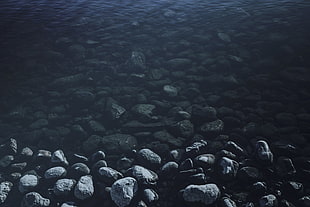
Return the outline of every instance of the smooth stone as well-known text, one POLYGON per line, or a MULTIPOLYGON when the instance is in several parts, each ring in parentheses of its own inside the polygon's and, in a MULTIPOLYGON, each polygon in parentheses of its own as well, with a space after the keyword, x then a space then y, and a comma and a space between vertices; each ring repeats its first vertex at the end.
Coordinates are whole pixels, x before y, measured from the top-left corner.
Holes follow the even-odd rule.
POLYGON ((219 172, 222 178, 226 180, 230 180, 236 177, 238 170, 239 166, 238 162, 235 161, 231 159, 226 157, 222 157, 220 161, 219 162, 219 172))
POLYGON ((155 185, 157 181, 159 178, 157 174, 151 170, 150 170, 138 165, 134 165, 134 166, 128 169, 126 173, 126 175, 131 176, 129 177, 134 177, 138 182, 144 185, 155 185))
POLYGON ((66 202, 60 205, 62 206, 59 207, 78 207, 78 205, 73 202, 66 202))
POLYGON ((256 155, 257 159, 265 163, 271 164, 272 162, 273 164, 273 153, 271 151, 267 142, 263 140, 260 140, 256 142, 256 155))
POLYGON ((80 178, 74 189, 74 195, 77 199, 84 200, 90 198, 94 193, 94 187, 92 177, 90 175, 86 175, 81 177, 80 178))
POLYGON ((13 183, 12 183, 8 181, 3 181, 5 182, 1 182, 0 185, 0 206, 3 202, 4 203, 8 196, 10 191, 11 191, 12 187, 13 187, 13 183))
POLYGON ((190 185, 185 188, 183 194, 183 199, 188 202, 201 202, 205 204, 205 205, 209 205, 215 203, 216 201, 220 196, 220 191, 216 184, 206 184, 204 185, 190 185))
POLYGON ((139 150, 136 155, 137 159, 137 160, 141 165, 152 168, 153 169, 159 167, 161 164, 161 157, 157 154, 151 150, 147 148, 146 148, 139 150))
POLYGON ((158 199, 159 201, 159 196, 155 190, 151 189, 144 189, 143 192, 143 197, 146 202, 147 203, 149 204, 157 201, 158 199))
POLYGON ((98 171, 98 179, 109 185, 111 185, 117 180, 124 177, 123 176, 122 173, 118 172, 118 171, 113 169, 109 167, 100 167, 98 171))
POLYGON ((177 162, 171 161, 166 163, 161 167, 160 171, 162 175, 163 174, 165 177, 169 176, 167 177, 171 177, 175 176, 176 172, 177 173, 179 166, 177 162))
POLYGON ((39 180, 37 176, 29 174, 28 174, 24 175, 24 176, 20 178, 19 183, 19 184, 18 188, 21 193, 29 192, 30 191, 36 187, 39 183, 39 180))
POLYGON ((278 206, 278 202, 276 196, 275 196, 271 194, 264 196, 259 199, 259 207, 276 207, 278 206))
POLYGON ((138 189, 138 185, 137 180, 131 177, 125 177, 114 182, 112 186, 111 187, 110 195, 115 204, 119 207, 124 207, 130 204, 132 200, 135 196, 137 193, 138 189))
POLYGON ((89 160, 93 163, 95 163, 100 160, 104 160, 106 156, 104 152, 100 150, 96 152, 91 155, 89 160))
POLYGON ((66 169, 64 167, 58 166, 59 167, 55 167, 49 168, 49 169, 45 171, 44 175, 45 179, 49 179, 60 178, 65 177, 67 173, 66 169))
POLYGON ((194 159, 194 163, 201 167, 206 168, 206 169, 209 168, 214 165, 215 161, 215 156, 212 154, 203 154, 196 156, 194 159))
POLYGON ((52 163, 57 165, 68 166, 69 164, 66 157, 65 156, 63 151, 62 150, 58 150, 54 152, 51 157, 51 161, 52 163))
POLYGON ((90 170, 88 166, 86 164, 82 163, 76 163, 71 166, 70 167, 68 171, 69 171, 69 175, 70 175, 75 178, 78 178, 82 176, 90 174, 90 170))
POLYGON ((50 206, 50 200, 47 198, 42 197, 39 193, 35 192, 28 192, 30 193, 25 194, 22 201, 21 207, 45 207, 50 206))
POLYGON ((76 183, 77 182, 73 179, 59 179, 55 184, 53 190, 54 194, 57 196, 68 196, 72 191, 76 183))

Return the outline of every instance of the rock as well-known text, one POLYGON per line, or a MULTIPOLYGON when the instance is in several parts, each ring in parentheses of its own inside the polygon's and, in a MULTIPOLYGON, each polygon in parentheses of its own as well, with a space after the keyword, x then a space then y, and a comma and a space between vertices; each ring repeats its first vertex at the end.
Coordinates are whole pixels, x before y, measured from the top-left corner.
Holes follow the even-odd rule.
POLYGON ((35 159, 40 162, 45 163, 50 161, 52 153, 50 151, 46 150, 39 150, 36 154, 35 159))
POLYGON ((65 156, 63 151, 62 150, 58 150, 54 152, 51 157, 51 162, 56 165, 66 166, 70 165, 69 164, 65 156))
POLYGON ((72 191, 76 183, 77 182, 73 179, 59 179, 55 184, 53 190, 54 194, 57 196, 68 196, 72 191))
POLYGON ((94 120, 90 120, 88 124, 91 131, 91 133, 98 135, 104 135, 106 130, 104 126, 100 123, 99 122, 94 120))
POLYGON ((139 51, 132 51, 131 56, 127 62, 127 66, 131 69, 132 72, 143 72, 146 68, 146 62, 145 64, 146 59, 143 53, 139 51))
POLYGON ((249 166, 245 166, 247 167, 243 167, 239 170, 238 174, 238 178, 244 183, 249 183, 254 182, 260 179, 261 177, 260 173, 257 168, 249 166))
POLYGON ((123 175, 119 172, 109 167, 100 167, 98 171, 98 179, 102 181, 108 185, 112 185, 115 181, 121 178, 123 178, 123 175))
POLYGON ((235 154, 240 156, 244 156, 245 154, 245 150, 241 149, 243 148, 239 146, 239 145, 232 141, 228 141, 226 144, 225 148, 229 151, 233 152, 235 154))
POLYGON ((73 100, 70 103, 74 104, 72 106, 76 108, 82 108, 90 105, 94 102, 95 98, 95 96, 92 92, 87 89, 79 89, 73 93, 71 99, 73 100))
POLYGON ((73 202, 66 202, 64 203, 59 207, 79 207, 73 202))
POLYGON ((194 132, 194 125, 188 120, 183 120, 171 125, 171 133, 175 135, 176 136, 184 137, 185 138, 189 138, 193 136, 194 132))
POLYGON ((216 184, 206 184, 204 185, 190 185, 185 188, 183 194, 183 199, 188 202, 201 202, 205 204, 205 205, 209 205, 215 203, 215 202, 220 196, 220 191, 216 184))
POLYGON ((255 197, 259 197, 265 195, 267 191, 267 184, 264 182, 257 182, 253 184, 251 188, 251 194, 255 196, 255 197))
POLYGON ((151 189, 144 189, 143 192, 143 197, 146 202, 147 203, 149 204, 155 202, 159 199, 159 195, 157 194, 155 190, 151 189))
POLYGON ((3 157, 0 159, 0 168, 5 168, 9 166, 14 160, 14 156, 10 155, 7 155, 3 157))
POLYGON ((134 178, 130 177, 125 177, 114 182, 111 188, 110 194, 112 199, 117 206, 120 207, 124 207, 129 205, 136 194, 138 190, 138 184, 136 180, 134 178))
POLYGON ((204 122, 206 122, 215 121, 217 118, 217 112, 215 108, 213 107, 205 106, 205 107, 198 105, 193 105, 192 107, 192 111, 191 115, 194 123, 196 124, 200 124, 204 122))
POLYGON ((236 203, 231 199, 227 197, 223 197, 222 199, 221 197, 220 206, 221 207, 237 207, 236 203))
POLYGON ((185 160, 180 163, 179 170, 182 171, 192 169, 194 166, 194 164, 191 158, 186 158, 185 160))
POLYGON ((76 186, 75 187, 74 192, 74 196, 79 199, 82 200, 84 200, 90 198, 94 193, 94 189, 92 177, 89 175, 85 175, 80 178, 76 186))
POLYGON ((134 165, 134 166, 128 169, 126 173, 126 175, 131 176, 129 177, 134 177, 138 182, 144 185, 155 185, 158 179, 158 175, 154 172, 150 170, 138 165, 134 165))
POLYGON ((185 58, 173 58, 175 59, 171 59, 167 62, 169 66, 173 68, 174 69, 179 69, 189 67, 192 63, 193 62, 189 59, 185 58))
POLYGON ((156 140, 160 140, 159 141, 167 143, 175 147, 181 147, 183 144, 185 140, 180 138, 176 138, 166 131, 158 131, 154 133, 153 132, 153 136, 156 140))
POLYGON ((161 167, 160 172, 163 176, 164 174, 163 178, 169 177, 167 178, 175 176, 177 172, 179 167, 178 163, 174 162, 175 161, 171 161, 166 163, 161 167))
POLYGON ((18 148, 16 139, 12 138, 8 139, 5 143, 0 145, 0 156, 7 155, 16 154, 18 148))
POLYGON ((45 207, 50 206, 50 200, 41 196, 39 193, 35 192, 30 192, 26 194, 25 194, 22 201, 21 207, 45 207))
POLYGON ((270 149, 269 146, 266 141, 260 140, 256 142, 256 156, 259 161, 270 164, 273 163, 273 154, 270 149))
POLYGON ((303 184, 299 182, 291 181, 286 181, 281 187, 282 190, 281 191, 285 197, 286 198, 290 200, 294 200, 301 197, 303 195, 304 187, 303 189, 303 184))
POLYGON ((275 196, 271 194, 264 196, 259 199, 259 206, 262 207, 276 207, 278 206, 278 202, 276 196, 275 196))
POLYGON ((176 97, 178 94, 178 89, 175 87, 171 85, 164 85, 163 90, 166 95, 170 97, 176 97))
POLYGON ((93 163, 95 163, 100 160, 104 160, 106 156, 104 152, 102 151, 98 151, 94 153, 93 153, 90 158, 90 162, 93 163))
POLYGON ((230 36, 222 32, 218 32, 220 33, 217 33, 217 35, 219 38, 220 39, 225 42, 231 42, 231 40, 230 36))
POLYGON ((200 131, 205 134, 215 134, 219 133, 223 130, 224 126, 224 122, 222 120, 218 119, 217 120, 210 122, 205 123, 200 127, 200 131))
POLYGON ((70 87, 77 85, 82 81, 85 79, 85 75, 81 73, 80 73, 72 75, 61 77, 56 79, 52 82, 50 86, 55 87, 63 88, 70 87))
POLYGON ((215 161, 215 156, 212 154, 202 154, 200 155, 195 157, 194 160, 194 161, 196 165, 201 167, 205 169, 207 169, 214 165, 215 161))
POLYGON ((298 200, 298 203, 300 207, 309 207, 310 205, 310 196, 304 196, 298 200))
POLYGON ((88 138, 83 144, 83 150, 87 152, 96 151, 96 149, 101 149, 105 151, 106 153, 111 154, 117 154, 122 153, 129 152, 135 148, 137 144, 137 142, 136 138, 130 135, 126 134, 112 134, 110 135, 104 136, 102 137, 94 135, 88 138))
POLYGON ((77 179, 81 177, 81 176, 88 175, 90 173, 90 169, 89 168, 86 164, 82 163, 76 163, 72 165, 69 169, 69 175, 73 176, 72 177, 77 179))
POLYGON ((5 182, 1 182, 0 185, 0 205, 5 202, 5 201, 8 196, 8 195, 11 190, 13 186, 13 183, 12 183, 8 181, 3 181, 5 182))
POLYGON ((21 193, 23 193, 28 192, 32 190, 39 184, 39 180, 37 176, 29 174, 28 174, 24 175, 24 176, 20 178, 19 183, 19 184, 18 188, 21 193))
POLYGON ((137 157, 137 161, 143 166, 150 167, 148 168, 154 169, 160 166, 161 164, 161 157, 157 154, 151 150, 146 148, 139 150, 136 155, 137 157))
POLYGON ((222 157, 220 161, 219 162, 219 172, 221 176, 224 180, 230 180, 236 177, 238 170, 239 166, 238 162, 235 161, 231 159, 226 157, 222 157))
POLYGON ((21 152, 22 160, 27 160, 31 159, 32 155, 33 157, 33 151, 28 147, 26 147, 22 149, 21 152))
POLYGON ((203 140, 202 140, 195 142, 191 145, 187 147, 186 146, 185 152, 190 155, 202 154, 203 153, 207 150, 207 141, 203 140))
POLYGON ((65 168, 60 166, 56 167, 53 167, 48 169, 44 174, 45 179, 49 179, 62 178, 66 176, 67 172, 65 168))
POLYGON ((153 115, 153 112, 156 107, 155 105, 149 104, 138 104, 134 106, 133 106, 131 110, 137 117, 135 117, 141 121, 150 121, 157 120, 157 117, 153 115))
POLYGON ((296 170, 294 165, 291 159, 286 157, 279 157, 276 164, 276 171, 279 176, 282 177, 288 178, 296 174, 296 170))

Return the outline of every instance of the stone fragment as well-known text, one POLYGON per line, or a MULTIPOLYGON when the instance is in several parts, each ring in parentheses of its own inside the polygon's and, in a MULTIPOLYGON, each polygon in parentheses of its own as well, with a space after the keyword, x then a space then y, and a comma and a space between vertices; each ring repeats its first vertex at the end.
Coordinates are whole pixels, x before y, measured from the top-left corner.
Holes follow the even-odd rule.
POLYGON ((125 177, 114 182, 111 188, 110 194, 112 199, 117 206, 120 207, 124 207, 129 205, 136 194, 138 190, 138 184, 136 180, 134 178, 130 177, 125 177))
POLYGON ((90 175, 86 175, 81 177, 75 187, 74 191, 74 195, 77 199, 84 200, 90 198, 94 193, 94 187, 92 177, 90 175))
POLYGON ((22 201, 21 207, 45 207, 50 206, 50 200, 41 196, 39 193, 35 192, 30 192, 26 194, 25 194, 22 201))
POLYGON ((62 150, 58 150, 54 152, 51 157, 51 161, 52 163, 57 165, 68 166, 69 164, 65 156, 63 151, 62 150))
POLYGON ((216 184, 207 184, 203 185, 190 185, 185 188, 183 194, 183 199, 188 202, 200 202, 206 205, 209 205, 215 203, 215 202, 220 196, 220 191, 216 184))

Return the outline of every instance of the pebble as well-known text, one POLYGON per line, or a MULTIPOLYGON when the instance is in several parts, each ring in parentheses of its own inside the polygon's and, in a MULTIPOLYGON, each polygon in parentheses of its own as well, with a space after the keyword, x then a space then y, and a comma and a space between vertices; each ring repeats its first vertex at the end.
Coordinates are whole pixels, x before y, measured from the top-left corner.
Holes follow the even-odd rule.
POLYGON ((260 140, 256 142, 256 156, 258 160, 269 164, 273 163, 273 153, 271 151, 267 142, 263 140, 260 140))
POLYGON ((66 157, 65 156, 63 151, 62 150, 58 150, 54 152, 51 157, 51 162, 56 165, 68 166, 69 164, 66 157))
POLYGON ((153 171, 138 165, 134 165, 133 167, 129 168, 125 174, 129 175, 129 176, 133 177, 140 183, 144 185, 154 185, 157 183, 158 179, 158 175, 154 172, 153 171))
POLYGON ((238 171, 239 165, 237 162, 231 159, 226 157, 222 157, 220 161, 219 162, 219 168, 220 168, 219 172, 222 178, 226 180, 230 180, 236 177, 238 171))
POLYGON ((153 169, 159 167, 161 164, 161 157, 157 154, 151 150, 146 148, 138 151, 136 157, 137 155, 137 160, 141 165, 152 168, 153 169))
POLYGON ((39 180, 37 176, 35 175, 29 174, 28 174, 24 175, 24 176, 20 178, 19 183, 19 184, 18 188, 21 193, 23 193, 28 192, 32 190, 39 184, 39 180))
POLYGON ((125 177, 114 182, 112 186, 111 187, 110 195, 115 204, 119 207, 124 207, 130 204, 132 200, 135 196, 137 193, 138 189, 138 185, 137 180, 131 177, 125 177))
POLYGON ((55 184, 53 190, 54 194, 57 196, 68 196, 72 191, 76 183, 77 182, 73 179, 59 179, 55 184))
POLYGON ((151 189, 144 189, 143 192, 143 197, 146 202, 147 203, 149 204, 155 202, 159 199, 159 195, 157 194, 155 190, 151 189))
POLYGON ((90 198, 94 193, 94 187, 92 177, 90 175, 86 175, 81 177, 80 178, 74 189, 74 195, 77 199, 84 200, 90 198))
POLYGON ((118 171, 113 169, 109 167, 100 167, 98 171, 98 178, 105 183, 109 185, 111 185, 117 180, 124 177, 123 176, 122 173, 118 172, 118 171))
POLYGON ((64 167, 56 166, 58 167, 53 167, 48 169, 44 174, 45 179, 48 179, 61 178, 65 177, 67 173, 66 169, 64 167))
POLYGON ((71 166, 70 167, 68 171, 68 174, 74 178, 78 178, 77 179, 81 177, 81 176, 88 175, 90 173, 90 169, 89 168, 86 164, 82 163, 76 163, 71 166))
POLYGON ((183 194, 183 199, 188 202, 201 202, 206 205, 209 205, 215 203, 216 200, 219 199, 220 195, 221 194, 219 189, 216 184, 207 184, 203 185, 190 185, 185 188, 183 194))

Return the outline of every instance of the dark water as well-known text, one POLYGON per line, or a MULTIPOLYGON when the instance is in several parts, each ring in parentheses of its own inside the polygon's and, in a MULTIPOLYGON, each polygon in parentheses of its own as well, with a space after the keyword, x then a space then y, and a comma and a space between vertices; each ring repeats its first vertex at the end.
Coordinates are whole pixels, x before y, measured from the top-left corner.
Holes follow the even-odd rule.
MULTIPOLYGON (((148 145, 152 140, 151 135, 157 128, 128 129, 126 123, 136 119, 135 114, 130 110, 134 105, 140 103, 157 103, 159 120, 171 120, 176 106, 188 112, 191 105, 211 106, 218 110, 218 116, 228 123, 222 133, 239 138, 241 145, 252 141, 244 141, 250 138, 242 130, 254 122, 264 128, 252 136, 262 136, 270 142, 284 141, 297 146, 303 156, 310 156, 309 138, 310 94, 309 88, 310 74, 310 2, 306 0, 246 0, 242 1, 220 0, 161 0, 157 1, 143 0, 88 1, 84 0, 18 0, 2 0, 0 6, 0 142, 12 136, 24 145, 52 150, 63 148, 70 151, 84 153, 82 144, 91 135, 98 133, 102 136, 119 132, 132 134, 138 137, 138 146, 152 146, 159 151, 160 146, 148 145), (127 110, 126 114, 118 121, 107 119, 104 109, 111 98, 127 110), (163 85, 174 85, 179 91, 179 95, 173 98, 165 96, 162 90, 163 85), (77 124, 85 128, 85 134, 75 141, 72 127, 77 124), (76 74, 79 80, 55 86, 55 80, 68 77, 76 74), (105 126, 104 132, 95 130, 86 124, 90 120, 96 120, 105 126), (76 96, 75 92, 88 91, 94 95, 92 102, 76 96), (143 59, 142 64, 136 63, 131 58, 134 53, 143 59), (178 58, 182 58, 186 62, 175 64, 171 63, 178 58), (37 124, 38 120, 48 120, 48 123, 37 124), (234 112, 224 112, 228 108, 234 112), (54 116, 61 117, 55 121, 54 116), (160 105, 168 102, 168 106, 160 105)), ((180 138, 183 148, 196 138, 180 138)), ((192 119, 196 133, 202 123, 192 119)), ((166 144, 169 150, 177 147, 166 144)))

